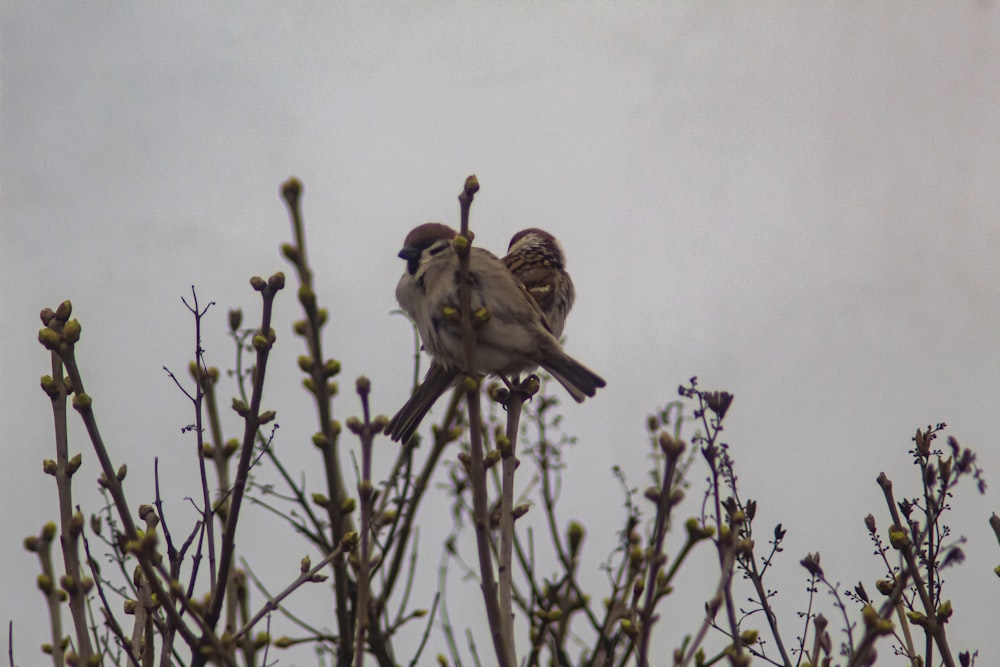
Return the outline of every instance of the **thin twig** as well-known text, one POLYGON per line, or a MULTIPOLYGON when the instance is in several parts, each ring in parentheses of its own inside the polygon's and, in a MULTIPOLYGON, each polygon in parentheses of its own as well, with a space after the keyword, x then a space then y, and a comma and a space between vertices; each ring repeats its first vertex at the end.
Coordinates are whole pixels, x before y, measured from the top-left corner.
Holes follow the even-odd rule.
POLYGON ((298 577, 282 591, 270 598, 266 602, 233 636, 234 641, 244 637, 258 622, 270 613, 279 609, 282 601, 304 584, 315 580, 317 574, 332 561, 343 553, 345 544, 341 544, 327 555, 315 565, 300 573, 298 577))
POLYGON ((516 447, 520 424, 520 417, 526 394, 520 390, 519 383, 511 383, 518 388, 509 393, 507 403, 506 443, 501 447, 502 465, 502 482, 499 527, 500 531, 499 562, 499 594, 500 618, 504 643, 509 647, 515 647, 513 628, 512 594, 513 584, 512 580, 513 568, 512 557, 514 537, 514 516, 513 512, 514 476, 517 465, 516 447))

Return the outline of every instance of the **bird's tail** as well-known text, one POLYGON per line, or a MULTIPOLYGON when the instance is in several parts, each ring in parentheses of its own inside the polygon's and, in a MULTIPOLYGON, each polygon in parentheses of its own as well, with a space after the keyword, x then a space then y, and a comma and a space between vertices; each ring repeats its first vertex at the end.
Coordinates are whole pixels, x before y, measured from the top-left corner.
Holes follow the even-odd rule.
POLYGON ((384 431, 392 440, 406 443, 416 430, 424 417, 436 401, 453 383, 456 378, 456 373, 433 361, 421 384, 410 398, 387 424, 384 431))
POLYGON ((557 355, 551 355, 541 364, 570 394, 576 402, 582 402, 587 397, 594 397, 598 388, 606 386, 604 379, 571 357, 562 352, 557 355))

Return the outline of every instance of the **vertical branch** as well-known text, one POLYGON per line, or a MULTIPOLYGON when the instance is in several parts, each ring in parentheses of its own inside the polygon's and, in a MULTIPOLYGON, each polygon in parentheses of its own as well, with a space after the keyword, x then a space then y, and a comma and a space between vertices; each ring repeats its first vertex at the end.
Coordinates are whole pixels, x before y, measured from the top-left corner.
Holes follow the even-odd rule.
POLYGON ((257 362, 254 372, 250 406, 234 400, 234 409, 244 418, 244 432, 229 511, 222 540, 222 549, 216 586, 212 592, 211 606, 205 618, 208 627, 214 629, 219 620, 231 571, 235 546, 235 535, 254 451, 254 443, 259 426, 273 418, 273 413, 261 414, 263 387, 270 350, 276 339, 270 324, 275 296, 284 286, 284 274, 278 272, 267 281, 255 276, 251 281, 253 288, 261 293, 263 301, 261 327, 251 342, 257 354, 257 362))
MULTIPOLYGON (((499 527, 500 532, 499 563, 499 602, 504 643, 509 647, 514 648, 512 596, 513 584, 512 576, 514 532, 513 500, 514 496, 514 476, 518 463, 516 456, 516 449, 520 418, 524 400, 531 395, 518 383, 510 393, 506 404, 507 410, 506 436, 498 444, 502 459, 501 496, 499 527)), ((523 386, 531 385, 537 390, 537 381, 530 377, 523 386)))
POLYGON ((362 376, 357 379, 356 388, 362 404, 363 414, 363 422, 353 417, 347 420, 347 427, 360 438, 362 453, 362 469, 358 489, 361 506, 360 541, 359 547, 356 616, 356 630, 354 656, 355 667, 362 667, 364 659, 366 636, 372 617, 368 610, 371 598, 370 581, 370 544, 371 514, 374 490, 371 479, 372 448, 375 435, 384 429, 386 421, 383 417, 377 417, 374 423, 371 421, 369 399, 371 384, 367 377, 362 376))
MULTIPOLYGON (((63 363, 55 351, 51 353, 52 377, 43 379, 43 387, 51 398, 55 432, 56 456, 54 475, 57 487, 60 521, 60 539, 65 571, 65 579, 69 586, 64 586, 69 594, 69 606, 76 636, 78 656, 85 664, 93 652, 86 621, 86 596, 79 554, 80 550, 79 539, 83 523, 82 515, 74 516, 71 484, 73 475, 80 466, 82 457, 69 458, 66 398, 67 390, 63 375, 63 363)), ((47 319, 58 327, 65 327, 69 314, 69 302, 64 302, 52 316, 47 315, 53 311, 43 311, 43 321, 47 319)), ((53 652, 61 655, 64 650, 60 643, 61 637, 54 637, 53 652)), ((52 470, 48 461, 45 468, 52 470)))
POLYGON ((645 586, 645 601, 641 612, 640 633, 637 651, 638 662, 641 667, 648 665, 649 644, 654 617, 653 613, 658 593, 662 592, 658 583, 658 577, 666 559, 663 551, 669 517, 675 501, 680 500, 672 492, 677 464, 684 450, 684 443, 673 439, 665 430, 660 436, 660 446, 667 459, 660 490, 656 499, 657 507, 652 550, 647 561, 647 580, 645 586))
MULTIPOLYGON (((333 419, 331 378, 339 372, 339 363, 332 359, 324 362, 320 332, 327 319, 327 313, 317 307, 316 296, 312 286, 312 273, 307 260, 304 227, 300 210, 301 182, 293 177, 283 184, 282 191, 291 219, 296 244, 282 245, 282 252, 295 267, 301 282, 298 295, 307 319, 295 324, 295 329, 306 341, 310 358, 300 362, 308 374, 307 387, 314 396, 319 418, 320 431, 314 438, 314 443, 320 448, 323 459, 329 501, 326 505, 332 536, 331 544, 339 544, 347 533, 353 531, 352 519, 343 509, 346 495, 338 452, 339 424, 333 419)), ((351 663, 353 643, 350 638, 354 637, 349 591, 351 585, 346 563, 338 558, 333 563, 336 612, 340 641, 338 645, 338 666, 345 667, 351 663)))
MULTIPOLYGON (((515 666, 514 647, 507 644, 503 631, 504 623, 499 604, 496 579, 494 573, 489 531, 490 525, 484 461, 483 430, 479 380, 470 376, 465 380, 470 429, 470 458, 468 469, 472 489, 474 522, 481 579, 481 586, 493 643, 498 662, 501 667, 511 667, 515 666)), ((475 344, 469 275, 471 236, 469 229, 469 213, 474 196, 480 187, 477 178, 473 174, 466 179, 463 191, 459 197, 461 212, 461 231, 454 243, 459 260, 459 299, 461 314, 461 330, 467 373, 474 369, 475 344)))
MULTIPOLYGON (((205 463, 203 413, 202 407, 205 394, 205 387, 209 381, 209 373, 204 361, 201 333, 201 321, 203 316, 213 304, 209 303, 204 310, 200 309, 196 290, 192 287, 192 295, 193 305, 181 300, 195 317, 195 334, 196 342, 195 357, 191 370, 196 386, 195 395, 191 398, 195 412, 195 431, 203 506, 202 519, 207 535, 207 542, 209 558, 209 578, 211 591, 217 589, 217 567, 213 517, 214 511, 211 501, 205 463)), ((215 445, 221 450, 221 442, 215 445)))

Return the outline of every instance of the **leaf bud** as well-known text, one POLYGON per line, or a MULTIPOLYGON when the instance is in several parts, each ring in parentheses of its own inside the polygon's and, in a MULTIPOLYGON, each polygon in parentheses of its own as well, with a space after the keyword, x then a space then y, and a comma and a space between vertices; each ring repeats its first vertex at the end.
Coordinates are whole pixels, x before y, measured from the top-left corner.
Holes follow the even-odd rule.
POLYGON ((87 393, 75 393, 73 400, 73 406, 77 411, 82 413, 90 411, 92 406, 92 399, 87 393))
POLYGON ((47 349, 53 351, 57 350, 62 341, 59 333, 52 329, 46 328, 39 329, 38 338, 39 342, 47 349))
POLYGON ((65 324, 63 330, 63 337, 66 342, 72 345, 79 341, 81 330, 81 326, 78 320, 74 318, 65 324))
POLYGON ((59 385, 50 375, 43 375, 40 381, 40 385, 43 390, 50 399, 56 399, 59 395, 59 385))
POLYGON ((501 460, 502 456, 501 452, 497 449, 492 449, 485 455, 484 462, 486 469, 490 469, 495 465, 501 460))
POLYGON ((63 300, 57 308, 54 315, 56 320, 63 322, 67 322, 71 316, 72 310, 72 304, 70 300, 63 300))

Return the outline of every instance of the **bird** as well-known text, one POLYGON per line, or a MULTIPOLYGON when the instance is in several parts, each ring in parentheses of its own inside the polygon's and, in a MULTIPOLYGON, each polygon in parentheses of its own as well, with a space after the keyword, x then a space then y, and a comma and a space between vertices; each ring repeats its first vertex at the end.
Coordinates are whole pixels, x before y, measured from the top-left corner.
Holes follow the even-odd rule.
POLYGON ((524 286, 541 309, 553 334, 557 339, 561 338, 567 317, 575 300, 575 291, 573 283, 566 269, 565 255, 558 240, 549 232, 536 228, 528 228, 515 233, 510 240, 507 253, 501 260, 509 270, 524 286))
MULTIPOLYGON (((564 353, 558 341, 575 298, 573 284, 566 270, 564 252, 555 237, 542 229, 528 228, 513 235, 503 261, 478 246, 470 250, 470 282, 473 313, 484 306, 490 314, 485 324, 477 330, 472 372, 511 376, 542 366, 560 382, 577 402, 595 394, 597 388, 605 386, 605 380, 564 353)), ((420 386, 384 429, 393 440, 407 441, 436 400, 466 371, 460 328, 456 321, 443 316, 446 308, 458 310, 459 262, 451 241, 458 235, 451 227, 438 223, 425 223, 410 231, 398 256, 407 261, 407 268, 397 285, 396 298, 416 324, 422 340, 433 361, 420 386)))

